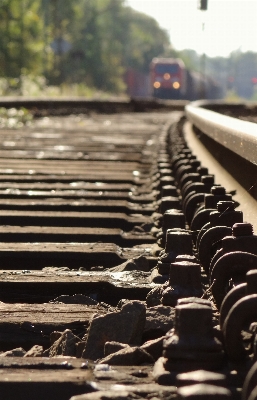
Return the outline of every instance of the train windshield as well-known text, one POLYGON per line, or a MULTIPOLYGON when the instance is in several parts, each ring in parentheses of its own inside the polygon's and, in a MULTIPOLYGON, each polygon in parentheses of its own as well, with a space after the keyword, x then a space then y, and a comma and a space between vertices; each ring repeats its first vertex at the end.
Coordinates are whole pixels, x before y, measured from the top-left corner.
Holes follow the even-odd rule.
POLYGON ((164 73, 174 74, 178 73, 179 69, 179 66, 176 64, 156 64, 155 67, 155 72, 158 74, 166 74, 164 73))

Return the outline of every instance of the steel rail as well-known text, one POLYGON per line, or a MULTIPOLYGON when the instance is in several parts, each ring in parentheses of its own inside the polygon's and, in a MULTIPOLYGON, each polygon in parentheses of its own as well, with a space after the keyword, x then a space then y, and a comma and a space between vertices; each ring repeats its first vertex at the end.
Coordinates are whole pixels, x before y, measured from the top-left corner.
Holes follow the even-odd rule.
MULTIPOLYGON (((257 124, 250 122, 237 119, 211 110, 206 108, 211 107, 211 103, 202 101, 191 103, 185 107, 186 115, 190 122, 211 138, 220 144, 247 160, 256 165, 257 165, 257 124)), ((233 104, 229 104, 229 108, 233 108, 233 104)), ((235 104, 235 109, 238 109, 239 105, 235 104)), ((228 104, 224 103, 224 107, 228 107, 228 104)), ((213 108, 215 109, 215 103, 213 108)))

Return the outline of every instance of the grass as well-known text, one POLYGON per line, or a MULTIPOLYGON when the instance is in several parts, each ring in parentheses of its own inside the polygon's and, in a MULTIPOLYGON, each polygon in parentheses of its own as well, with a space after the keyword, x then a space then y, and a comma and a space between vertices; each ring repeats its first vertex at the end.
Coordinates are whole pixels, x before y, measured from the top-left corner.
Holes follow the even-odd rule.
POLYGON ((27 75, 23 75, 20 79, 13 78, 9 79, 4 78, 0 78, 0 96, 21 96, 35 98, 67 97, 81 97, 97 99, 105 99, 115 97, 124 98, 128 97, 124 94, 116 94, 99 90, 95 88, 90 87, 83 83, 78 83, 72 84, 64 83, 59 86, 49 86, 45 78, 41 76, 34 77, 27 75))
POLYGON ((23 108, 19 109, 19 110, 14 108, 8 109, 4 108, 0 108, 0 128, 3 129, 16 129, 20 128, 25 125, 28 125, 30 121, 31 121, 33 117, 32 115, 27 109, 23 108))

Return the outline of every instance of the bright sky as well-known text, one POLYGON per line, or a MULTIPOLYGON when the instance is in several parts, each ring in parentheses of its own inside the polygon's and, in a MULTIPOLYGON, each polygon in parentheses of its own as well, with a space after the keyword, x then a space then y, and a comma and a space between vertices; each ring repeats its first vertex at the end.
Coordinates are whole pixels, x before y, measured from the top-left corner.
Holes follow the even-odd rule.
POLYGON ((257 0, 208 0, 208 11, 201 11, 197 9, 198 0, 126 0, 126 4, 139 11, 154 17, 158 22, 160 26, 168 31, 172 45, 178 50, 189 48, 193 49, 200 53, 204 52, 210 56, 227 56, 234 50, 241 48, 242 51, 251 50, 257 52, 257 0), (205 28, 203 33, 202 26, 205 21, 205 28))

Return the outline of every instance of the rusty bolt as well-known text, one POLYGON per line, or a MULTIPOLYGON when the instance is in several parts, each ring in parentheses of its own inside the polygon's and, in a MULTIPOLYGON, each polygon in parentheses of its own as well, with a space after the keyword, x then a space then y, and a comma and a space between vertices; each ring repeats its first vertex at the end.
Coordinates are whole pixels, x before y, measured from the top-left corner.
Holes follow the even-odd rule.
POLYGON ((201 176, 205 175, 208 175, 209 174, 208 172, 208 168, 203 167, 199 166, 197 169, 197 174, 198 172, 201 176))
POLYGON ((176 186, 172 185, 166 185, 162 187, 161 192, 161 197, 174 196, 175 198, 178 194, 176 186))
POLYGON ((163 305, 168 305, 173 307, 177 304, 177 300, 180 298, 191 297, 189 296, 199 297, 202 295, 201 280, 201 268, 199 264, 186 261, 171 263, 170 265, 169 286, 163 291, 161 300, 163 305))
POLYGON ((201 269, 200 264, 194 263, 187 261, 181 261, 179 262, 175 262, 171 264, 169 279, 169 285, 172 286, 177 285, 190 287, 193 291, 194 288, 201 291, 201 269))
POLYGON ((241 223, 237 223, 233 225, 232 232, 233 236, 237 237, 242 236, 252 236, 253 234, 253 227, 250 223, 246 223, 245 222, 241 223))
POLYGON ((169 209, 164 213, 163 218, 163 231, 165 231, 165 234, 168 229, 177 228, 185 229, 185 219, 184 215, 181 210, 175 209, 169 209))
POLYGON ((221 386, 226 387, 227 385, 227 380, 225 375, 223 374, 211 371, 201 370, 195 370, 197 371, 192 371, 184 373, 178 374, 176 378, 177 383, 177 387, 181 387, 196 384, 211 384, 217 386, 221 386))
POLYGON ((158 242, 161 247, 165 247, 166 241, 166 233, 168 229, 178 228, 185 229, 185 219, 184 215, 180 210, 174 209, 170 209, 166 211, 165 210, 162 221, 162 233, 160 236, 160 241, 158 242))
POLYGON ((195 263, 197 263, 197 260, 195 256, 194 255, 190 255, 185 254, 181 255, 176 256, 176 257, 175 261, 178 262, 183 261, 187 261, 195 263))
POLYGON ((224 356, 221 343, 213 336, 212 321, 212 310, 209 306, 193 303, 182 305, 175 306, 175 326, 171 334, 168 333, 163 343, 163 357, 167 359, 164 364, 165 369, 170 371, 175 370, 183 372, 199 369, 203 369, 214 370, 222 366, 224 356))
POLYGON ((204 384, 197 384, 183 387, 178 389, 177 394, 177 399, 180 400, 186 399, 189 400, 223 400, 231 399, 232 397, 231 393, 227 388, 215 386, 215 385, 206 384, 202 383, 204 384))
POLYGON ((157 203, 159 206, 159 212, 163 214, 169 209, 179 209, 181 208, 180 203, 180 201, 178 197, 168 196, 164 197, 162 197, 157 203))
POLYGON ((157 264, 158 272, 163 275, 169 274, 170 264, 175 261, 177 255, 182 254, 187 254, 192 255, 192 238, 190 233, 182 229, 176 228, 174 229, 168 229, 166 235, 166 241, 165 252, 161 253, 157 264))
POLYGON ((210 300, 200 298, 196 297, 190 297, 186 298, 178 299, 177 304, 178 305, 190 304, 192 303, 201 304, 207 306, 211 308, 212 306, 212 304, 210 300))
POLYGON ((171 229, 168 229, 167 232, 166 237, 166 241, 165 252, 168 253, 172 252, 177 255, 173 258, 175 259, 176 256, 180 254, 187 254, 192 255, 192 236, 189 232, 185 231, 178 231, 180 230, 175 231, 171 229))

